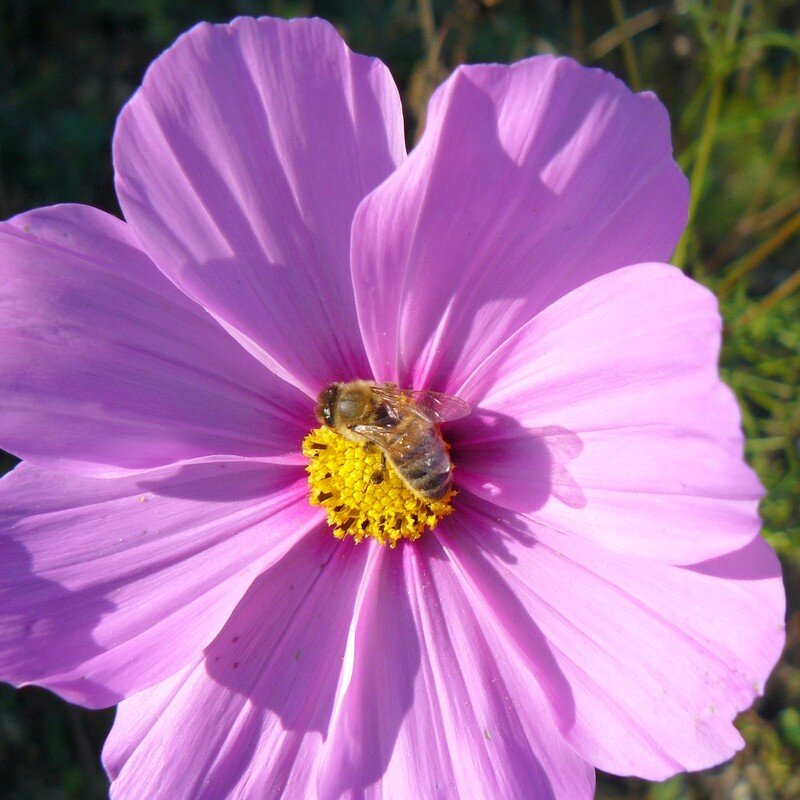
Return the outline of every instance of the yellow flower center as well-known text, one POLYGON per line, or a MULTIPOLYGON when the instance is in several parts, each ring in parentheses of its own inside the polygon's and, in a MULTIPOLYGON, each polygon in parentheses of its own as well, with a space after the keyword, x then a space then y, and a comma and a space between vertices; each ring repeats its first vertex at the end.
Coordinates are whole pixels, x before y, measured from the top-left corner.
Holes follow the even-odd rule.
POLYGON ((394 548, 400 539, 417 540, 426 529, 432 529, 440 519, 452 512, 451 500, 455 493, 451 488, 441 500, 426 499, 408 488, 379 449, 348 441, 330 428, 320 427, 308 434, 303 441, 303 452, 309 459, 307 469, 311 493, 310 502, 326 509, 328 522, 337 538, 353 536, 358 543, 367 536, 394 548))

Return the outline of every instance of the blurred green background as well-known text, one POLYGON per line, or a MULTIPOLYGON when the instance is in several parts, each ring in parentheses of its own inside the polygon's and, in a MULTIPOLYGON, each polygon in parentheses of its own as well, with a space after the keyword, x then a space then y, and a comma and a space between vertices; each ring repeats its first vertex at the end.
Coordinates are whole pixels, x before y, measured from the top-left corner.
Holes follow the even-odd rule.
MULTIPOLYGON (((715 770, 658 784, 600 776, 598 797, 667 800, 800 798, 800 317, 800 146, 800 4, 791 0, 657 3, 628 0, 522 2, 518 0, 335 0, 316 2, 195 0, 0 0, 0 218, 53 202, 84 202, 120 214, 112 188, 110 142, 116 113, 137 86, 148 63, 178 35, 198 20, 225 21, 238 14, 319 15, 335 23, 353 49, 379 57, 389 65, 404 95, 410 144, 419 134, 429 93, 459 62, 510 61, 541 52, 568 54, 616 73, 636 89, 653 89, 670 110, 677 158, 692 182, 691 222, 673 260, 717 293, 727 322, 722 371, 739 396, 747 435, 747 456, 769 491, 762 508, 766 534, 783 561, 789 598, 788 645, 761 701, 738 721, 748 747, 731 762, 715 770)), ((114 712, 86 712, 33 687, 17 692, 0 685, 0 797, 4 800, 90 800, 107 797, 107 783, 99 765, 99 752, 114 712)), ((1 456, 0 473, 14 464, 11 456, 1 456)))

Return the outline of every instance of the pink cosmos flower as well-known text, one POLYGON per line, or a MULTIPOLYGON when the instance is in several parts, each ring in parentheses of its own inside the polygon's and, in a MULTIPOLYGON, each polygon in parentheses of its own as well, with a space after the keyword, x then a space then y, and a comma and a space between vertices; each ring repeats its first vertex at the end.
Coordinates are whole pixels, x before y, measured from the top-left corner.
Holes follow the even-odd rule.
POLYGON ((578 800, 592 796, 595 768, 654 779, 719 763, 743 745, 731 719, 757 696, 782 647, 784 599, 777 558, 758 536, 759 482, 744 463, 737 403, 717 375, 720 323, 713 295, 665 264, 685 224, 688 186, 671 157, 668 118, 657 100, 570 60, 539 56, 513 65, 462 66, 434 95, 420 145, 406 156, 399 94, 381 62, 351 53, 330 25, 319 20, 240 19, 227 26, 198 25, 155 62, 119 120, 113 145, 117 188, 126 223, 86 206, 61 206, 25 213, 1 225, 0 443, 26 460, 0 483, 0 677, 17 684, 37 683, 88 707, 121 703, 104 755, 114 798, 554 798, 578 800), (328 382, 358 377, 457 394, 473 406, 473 414, 442 429, 456 467, 453 512, 420 538, 394 547, 333 537, 322 510, 311 504, 301 441, 315 427, 314 400, 328 382))

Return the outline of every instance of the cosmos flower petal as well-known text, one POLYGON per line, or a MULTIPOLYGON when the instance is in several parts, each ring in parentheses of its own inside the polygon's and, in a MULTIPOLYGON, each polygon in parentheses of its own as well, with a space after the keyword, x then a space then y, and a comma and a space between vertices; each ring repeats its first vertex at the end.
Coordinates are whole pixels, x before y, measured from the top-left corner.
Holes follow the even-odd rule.
POLYGON ((610 74, 583 68, 572 60, 542 56, 513 64, 461 66, 432 96, 424 135, 405 163, 360 205, 353 226, 353 274, 360 324, 376 378, 414 387, 451 391, 509 335, 541 309, 588 280, 630 263, 667 260, 686 223, 688 184, 672 159, 668 115, 653 94, 634 94, 610 74))
POLYGON ((142 86, 120 115, 114 139, 114 159, 118 195, 124 214, 164 273, 222 322, 241 343, 276 372, 313 396, 324 382, 368 375, 368 368, 355 313, 349 258, 350 231, 356 205, 405 158, 402 115, 398 94, 389 72, 380 61, 351 53, 329 22, 317 20, 240 19, 229 25, 197 25, 150 66, 142 86))
POLYGON ((247 353, 201 308, 187 299, 153 266, 124 222, 86 206, 58 206, 26 213, 0 225, 0 391, 4 397, 0 410, 0 441, 5 448, 35 463, 97 474, 149 468, 180 460, 215 454, 266 456, 295 451, 312 414, 292 411, 309 406, 304 395, 272 374, 247 353))
POLYGON ((721 325, 714 296, 671 266, 651 264, 627 267, 578 288, 542 312, 488 358, 458 392, 479 408, 469 429, 458 423, 457 476, 460 486, 511 511, 528 515, 543 524, 612 549, 677 563, 693 563, 746 545, 760 529, 757 507, 762 491, 758 478, 744 462, 739 410, 732 392, 719 380, 717 364, 721 325))
POLYGON ((412 546, 400 546, 397 551, 378 551, 356 603, 356 620, 349 642, 341 700, 336 706, 320 768, 316 797, 327 800, 343 797, 387 798, 455 798, 520 797, 586 800, 594 795, 594 769, 578 757, 558 732, 536 681, 527 674, 521 685, 508 667, 509 654, 481 628, 449 560, 434 537, 425 537, 412 546))
POLYGON ((216 636, 254 578, 275 561, 308 529, 319 524, 319 513, 309 507, 303 469, 240 460, 180 464, 130 476, 98 479, 48 472, 23 462, 0 483, 0 678, 17 684, 34 683, 48 687, 69 700, 94 707, 111 704, 180 670, 216 636))
POLYGON ((368 547, 353 548, 318 530, 295 545, 282 560, 258 578, 232 614, 224 628, 196 662, 174 678, 123 701, 104 751, 104 763, 112 779, 112 800, 139 800, 145 797, 167 797, 171 800, 218 800, 223 797, 248 798, 280 797, 295 800, 315 797, 315 767, 329 727, 358 588, 362 580, 368 547))
POLYGON ((507 639, 507 648, 520 654, 542 685, 565 737, 586 760, 607 771, 658 780, 683 770, 699 770, 722 762, 744 745, 731 720, 758 695, 784 644, 783 620, 785 602, 779 562, 770 547, 759 537, 737 550, 699 564, 682 567, 618 553, 520 518, 498 522, 495 511, 487 505, 483 510, 462 509, 463 513, 448 519, 442 542, 461 573, 481 595, 507 639), (559 696, 549 690, 554 681, 564 681, 570 691, 559 696), (541 635, 529 636, 520 613, 526 614, 541 635))

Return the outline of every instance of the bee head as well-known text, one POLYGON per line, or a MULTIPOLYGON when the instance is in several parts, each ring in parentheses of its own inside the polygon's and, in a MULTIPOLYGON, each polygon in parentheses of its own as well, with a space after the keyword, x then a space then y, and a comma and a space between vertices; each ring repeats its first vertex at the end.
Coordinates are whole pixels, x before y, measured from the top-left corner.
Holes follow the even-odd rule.
POLYGON ((318 421, 323 424, 329 427, 334 427, 334 409, 339 395, 340 387, 340 383, 332 383, 321 392, 319 396, 315 412, 318 421))

